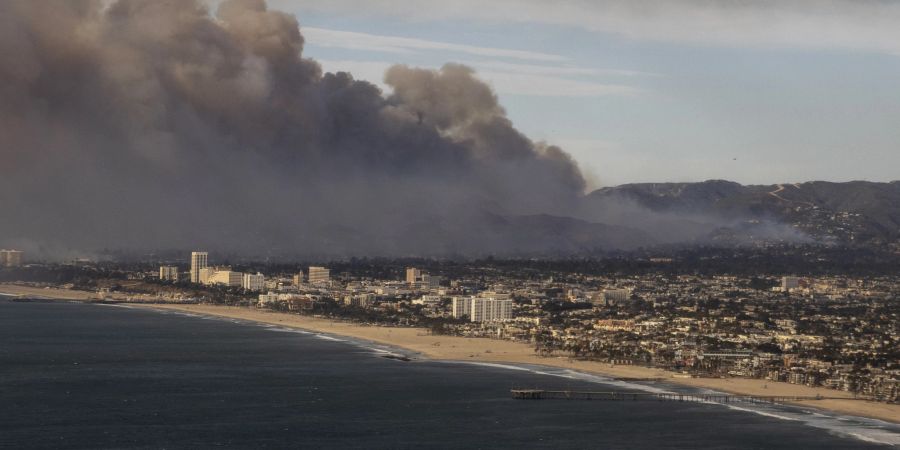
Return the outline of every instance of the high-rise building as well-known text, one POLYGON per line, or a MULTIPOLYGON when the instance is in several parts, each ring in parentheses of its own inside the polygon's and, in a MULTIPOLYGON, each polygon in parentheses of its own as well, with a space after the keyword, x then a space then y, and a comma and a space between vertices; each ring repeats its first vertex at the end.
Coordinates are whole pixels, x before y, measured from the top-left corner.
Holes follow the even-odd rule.
POLYGON ((311 284, 322 283, 330 281, 330 272, 328 268, 316 266, 310 266, 308 270, 308 282, 311 284))
POLYGON ((199 283, 203 282, 201 279, 201 270, 207 268, 208 264, 208 252, 191 252, 191 267, 190 271, 192 283, 199 283))
POLYGON ((243 275, 242 288, 251 291, 261 291, 265 289, 265 279, 264 275, 260 273, 252 274, 247 273, 243 275))
POLYGON ((17 267, 22 265, 23 256, 23 252, 18 250, 0 250, 0 266, 9 267, 17 267))
POLYGON ((512 318, 512 300, 507 299, 481 298, 476 297, 472 299, 472 311, 469 318, 473 322, 486 322, 508 320, 512 318))
POLYGON ((512 318, 512 300, 508 298, 501 299, 488 297, 454 297, 452 300, 452 313, 455 318, 459 318, 468 317, 471 322, 486 322, 508 320, 512 318))
POLYGON ((178 281, 179 277, 179 272, 177 266, 160 266, 159 273, 159 279, 163 281, 178 281))
POLYGON ((419 281, 421 275, 421 271, 416 268, 410 267, 406 269, 406 282, 409 284, 413 284, 419 281))
POLYGON ((294 286, 298 286, 304 283, 304 275, 302 271, 294 275, 292 281, 294 286))
POLYGON ((453 317, 459 319, 465 317, 470 317, 472 306, 472 297, 465 296, 467 297, 453 297, 451 307, 452 305, 452 313, 453 317))

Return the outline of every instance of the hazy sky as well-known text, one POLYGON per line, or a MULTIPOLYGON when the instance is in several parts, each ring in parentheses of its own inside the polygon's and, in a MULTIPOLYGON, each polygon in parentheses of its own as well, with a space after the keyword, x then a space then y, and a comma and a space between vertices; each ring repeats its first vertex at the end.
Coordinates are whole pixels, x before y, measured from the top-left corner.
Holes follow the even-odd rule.
POLYGON ((469 64, 494 87, 516 126, 532 138, 560 145, 577 159, 593 186, 652 181, 693 181, 717 178, 753 183, 864 179, 884 182, 900 178, 900 2, 731 2, 683 1, 637 2, 505 0, 407 1, 320 1, 270 0, 270 7, 296 14, 306 41, 305 56, 316 58, 327 71, 344 70, 383 86, 383 72, 393 62, 436 68, 449 61, 469 64))

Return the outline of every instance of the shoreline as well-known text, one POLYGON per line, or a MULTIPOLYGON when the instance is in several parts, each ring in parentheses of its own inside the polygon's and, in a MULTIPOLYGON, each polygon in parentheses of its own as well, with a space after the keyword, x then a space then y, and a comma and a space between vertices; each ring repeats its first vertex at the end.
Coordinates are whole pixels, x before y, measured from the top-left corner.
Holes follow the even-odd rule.
MULTIPOLYGON (((702 388, 739 395, 756 396, 805 396, 842 397, 847 399, 799 401, 789 403, 793 405, 879 420, 900 425, 900 405, 853 399, 853 395, 847 392, 757 379, 731 378, 676 378, 674 373, 660 369, 578 360, 563 356, 543 357, 536 354, 531 346, 525 343, 486 338, 474 338, 428 334, 426 329, 368 325, 247 307, 189 304, 157 304, 129 302, 128 306, 206 315, 242 320, 365 341, 413 353, 416 357, 440 361, 530 365, 566 369, 610 378, 659 379, 666 383, 687 387, 702 388)), ((37 296, 49 299, 85 301, 92 297, 90 292, 0 284, 0 293, 24 296, 37 296)))

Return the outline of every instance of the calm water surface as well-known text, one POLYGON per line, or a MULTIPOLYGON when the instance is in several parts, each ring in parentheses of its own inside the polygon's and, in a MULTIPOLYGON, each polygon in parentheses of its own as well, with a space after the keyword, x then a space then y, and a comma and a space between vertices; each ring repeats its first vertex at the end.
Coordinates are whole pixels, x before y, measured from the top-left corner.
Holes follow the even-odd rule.
POLYGON ((124 448, 291 447, 314 448, 756 448, 884 448, 900 439, 900 429, 882 422, 820 415, 794 408, 780 407, 765 411, 742 411, 719 405, 647 402, 515 401, 508 396, 512 385, 578 389, 623 388, 598 385, 597 378, 557 369, 535 369, 429 361, 405 362, 387 358, 364 344, 243 322, 112 306, 53 302, 13 302, 0 299, 0 448, 124 448))

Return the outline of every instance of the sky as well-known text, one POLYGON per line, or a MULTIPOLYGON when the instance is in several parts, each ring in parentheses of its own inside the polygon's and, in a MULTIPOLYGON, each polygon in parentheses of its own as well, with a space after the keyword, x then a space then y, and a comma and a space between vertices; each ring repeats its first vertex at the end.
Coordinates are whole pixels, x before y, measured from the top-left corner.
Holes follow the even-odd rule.
POLYGON ((727 179, 750 185, 818 180, 839 181, 857 180, 888 181, 900 178, 900 29, 900 2, 875 1, 759 2, 655 1, 583 1, 551 2, 532 0, 452 1, 348 1, 269 0, 269 7, 295 14, 305 40, 304 56, 318 60, 326 71, 348 71, 391 92, 383 81, 384 71, 394 63, 435 69, 450 61, 468 65, 495 90, 514 125, 532 139, 560 146, 574 157, 584 173, 589 188, 639 182, 674 182, 727 179))

